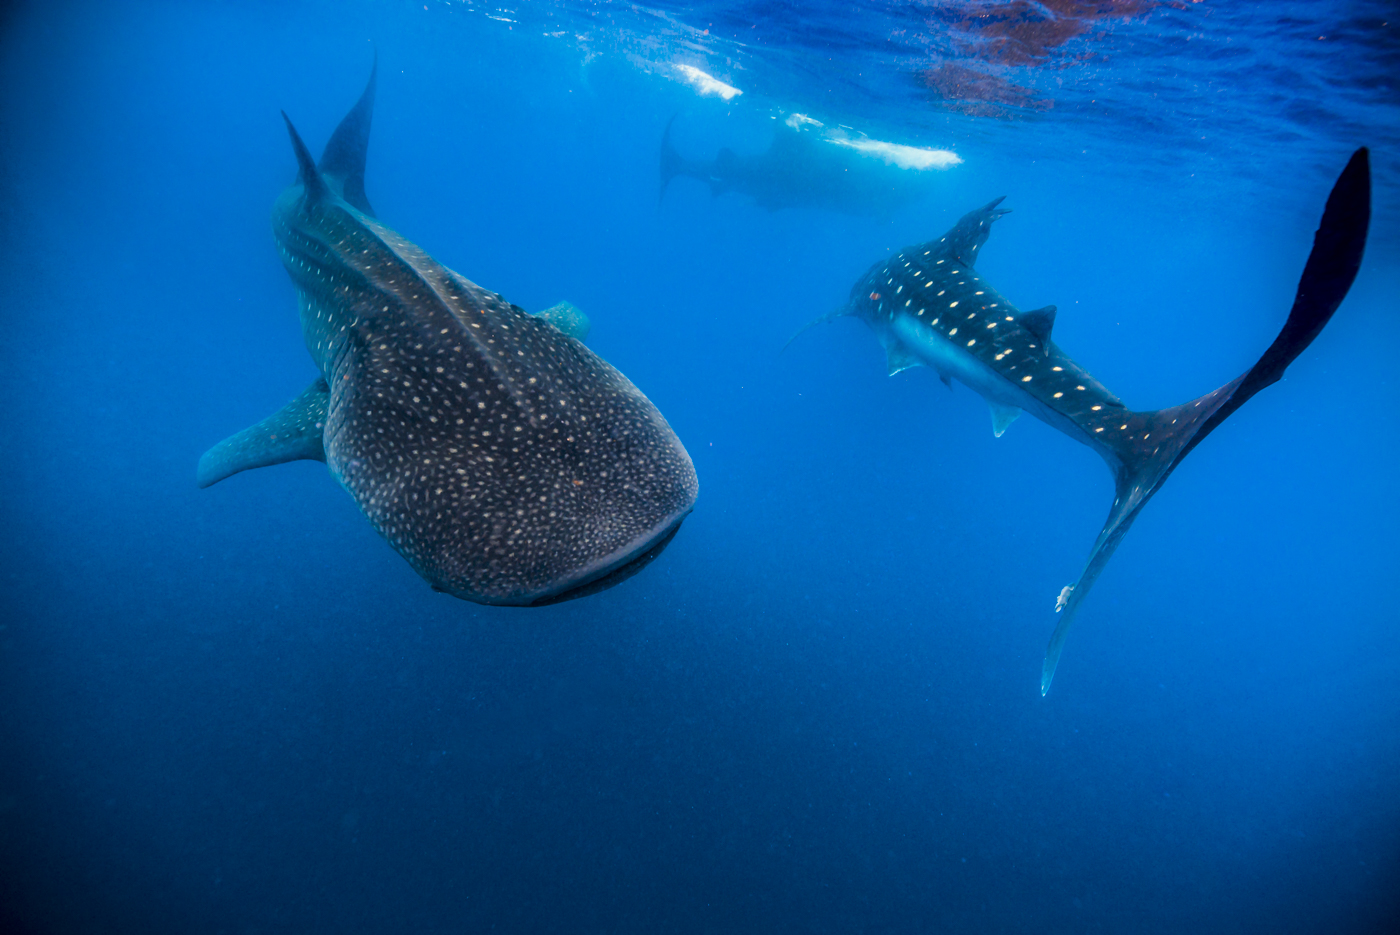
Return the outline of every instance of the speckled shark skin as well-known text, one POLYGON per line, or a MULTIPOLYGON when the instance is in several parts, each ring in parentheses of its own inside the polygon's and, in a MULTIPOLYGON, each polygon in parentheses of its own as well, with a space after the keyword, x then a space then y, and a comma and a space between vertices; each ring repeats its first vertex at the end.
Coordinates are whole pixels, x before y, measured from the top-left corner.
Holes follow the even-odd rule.
POLYGON ((1061 592, 1055 607, 1060 616, 1042 667, 1042 694, 1049 690, 1068 629, 1079 606, 1138 513, 1184 456, 1225 418, 1254 394, 1277 380, 1320 331, 1344 298, 1359 268, 1369 222, 1370 188, 1367 150, 1361 148, 1354 155, 1332 191, 1289 318, 1275 342, 1249 372, 1199 399, 1161 411, 1134 411, 1065 354, 1051 339, 1056 307, 1021 311, 975 272, 975 263, 995 221, 1009 212, 998 207, 1002 198, 966 215, 943 238, 906 249, 874 267, 853 287, 848 304, 817 322, 850 314, 868 323, 886 350, 891 375, 912 366, 931 366, 945 382, 956 379, 978 392, 991 406, 994 432, 998 437, 1023 410, 1099 452, 1115 477, 1116 493, 1113 506, 1079 579, 1061 592))
POLYGON ((278 251, 296 287, 305 342, 322 376, 279 413, 215 446, 200 461, 198 482, 205 487, 243 469, 305 458, 323 460, 377 530, 434 589, 486 605, 539 605, 594 593, 633 575, 665 547, 695 503, 699 486, 689 455, 660 413, 624 376, 581 343, 589 323, 579 310, 564 304, 535 317, 453 272, 374 218, 364 193, 363 171, 374 93, 373 75, 363 96, 329 141, 318 168, 288 120, 299 168, 297 181, 276 200, 272 223, 278 251))

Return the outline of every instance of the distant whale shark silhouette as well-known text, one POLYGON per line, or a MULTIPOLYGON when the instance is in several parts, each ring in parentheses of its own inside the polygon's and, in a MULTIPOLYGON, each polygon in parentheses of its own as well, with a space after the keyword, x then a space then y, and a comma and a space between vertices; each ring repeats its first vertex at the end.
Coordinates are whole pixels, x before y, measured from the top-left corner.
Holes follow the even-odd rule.
MULTIPOLYGON (((714 196, 732 192, 748 196, 756 205, 771 210, 802 207, 827 209, 847 214, 883 216, 931 192, 931 177, 919 168, 898 168, 870 153, 893 152, 925 157, 924 168, 945 168, 962 162, 954 153, 938 150, 924 150, 812 131, 800 123, 778 126, 769 149, 759 155, 740 155, 727 148, 720 149, 714 161, 684 159, 671 143, 672 117, 664 131, 660 156, 660 191, 662 199, 672 180, 681 175, 706 183, 714 196)), ((804 117, 806 123, 821 125, 804 117)))
POLYGON ((1043 661, 1041 689, 1048 692, 1073 616, 1138 513, 1187 454, 1219 424, 1255 394, 1280 379, 1286 367, 1313 341, 1345 297, 1358 271, 1366 239, 1370 213, 1370 179, 1367 149, 1356 150, 1331 192, 1289 316, 1276 340, 1248 372, 1205 396, 1182 405, 1155 411, 1132 411, 1050 340, 1056 306, 1027 311, 1018 309, 973 271, 979 250, 987 241, 992 223, 1010 211, 999 208, 1002 197, 966 215, 941 239, 904 249, 891 259, 877 264, 853 287, 848 304, 804 327, 850 315, 867 322, 886 350, 890 375, 913 366, 931 366, 946 384, 955 378, 983 396, 990 406, 997 437, 1024 410, 1100 453, 1113 473, 1116 489, 1113 507, 1077 582, 1063 589, 1055 607, 1061 615, 1043 661))
POLYGON ((653 404, 619 372, 582 344, 589 321, 567 302, 534 316, 444 267, 375 218, 364 192, 364 170, 375 88, 374 71, 363 95, 333 134, 317 167, 292 125, 286 120, 299 167, 296 181, 274 203, 273 227, 277 248, 295 285, 305 343, 322 375, 287 407, 210 449, 199 461, 197 480, 203 488, 242 470, 301 459, 323 460, 372 524, 434 589, 486 605, 542 605, 594 593, 635 574, 667 545, 697 500, 697 478, 686 450, 653 404))

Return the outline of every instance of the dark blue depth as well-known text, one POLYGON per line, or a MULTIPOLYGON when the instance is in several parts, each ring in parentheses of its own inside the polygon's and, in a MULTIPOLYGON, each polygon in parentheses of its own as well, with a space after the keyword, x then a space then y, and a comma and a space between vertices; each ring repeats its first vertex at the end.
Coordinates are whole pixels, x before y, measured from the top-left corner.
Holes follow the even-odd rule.
POLYGON ((1400 576, 1396 575, 1400 101, 1392 85, 1400 35, 1384 4, 1302 5, 1269 20, 1246 3, 1125 4, 1096 19, 1060 1, 1034 15, 1082 30, 1052 43, 1041 25, 1006 45, 964 5, 679 5, 357 3, 34 3, 0 11, 0 379, 6 456, 0 464, 0 931, 22 933, 597 932, 601 933, 1390 932, 1400 919, 1400 576), (204 449, 285 404, 315 377, 268 224, 272 201, 297 171, 279 109, 317 151, 360 92, 376 49, 381 71, 365 187, 379 217, 461 274, 533 311, 567 299, 592 318, 590 345, 647 393, 688 448, 701 482, 697 508, 655 563, 611 591, 547 608, 487 608, 433 593, 373 530, 318 463, 252 470, 199 491, 194 466, 204 449), (865 325, 845 318, 782 345, 804 322, 838 307, 869 265, 1004 194, 1007 207, 976 268, 1022 309, 1057 304, 1055 341, 1136 410, 1197 398, 1249 368, 1283 324, 1330 185, 1357 145, 1371 146, 1376 182, 1372 239, 1352 295, 1288 373, 1201 444, 1144 512, 1084 606, 1047 699, 1038 688, 1056 593, 1077 575, 1112 498, 1110 478, 1093 452, 1028 417, 995 439, 983 400, 919 368, 891 377, 865 325), (956 150, 964 163, 931 175, 927 194, 873 217, 802 207, 771 211, 679 175, 657 201, 662 130, 689 159, 763 152, 791 113, 914 146, 956 150), (727 103, 677 80, 675 63, 701 67, 745 92, 727 103))

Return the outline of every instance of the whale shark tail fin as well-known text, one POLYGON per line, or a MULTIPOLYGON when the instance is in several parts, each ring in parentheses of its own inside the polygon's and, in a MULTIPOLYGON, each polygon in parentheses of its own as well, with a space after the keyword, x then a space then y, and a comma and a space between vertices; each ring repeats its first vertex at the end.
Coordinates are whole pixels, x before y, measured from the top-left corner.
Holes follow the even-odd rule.
POLYGON ((1092 430, 1103 435, 1109 463, 1115 474, 1115 502, 1077 582, 1063 589, 1055 609, 1061 614, 1045 655, 1042 672, 1042 695, 1048 692, 1066 636, 1077 609, 1141 509, 1189 452, 1224 420, 1258 392, 1279 380, 1286 369, 1314 340, 1342 302, 1358 272, 1366 240, 1370 216, 1370 177, 1368 149, 1357 149, 1331 191, 1289 315, 1279 335, 1252 368, 1233 381, 1200 398, 1178 406, 1146 413, 1114 408, 1103 413, 1103 425, 1092 430))
POLYGON ((376 88, 377 68, 377 51, 367 85, 356 105, 348 112, 332 135, 323 152, 319 165, 320 172, 326 179, 339 184, 344 200, 372 218, 374 214, 367 200, 364 188, 364 175, 376 88))
POLYGON ((670 181, 684 170, 685 160, 675 149, 671 142, 671 130, 676 118, 674 114, 667 122, 663 135, 660 152, 660 172, 659 203, 663 200, 670 181))

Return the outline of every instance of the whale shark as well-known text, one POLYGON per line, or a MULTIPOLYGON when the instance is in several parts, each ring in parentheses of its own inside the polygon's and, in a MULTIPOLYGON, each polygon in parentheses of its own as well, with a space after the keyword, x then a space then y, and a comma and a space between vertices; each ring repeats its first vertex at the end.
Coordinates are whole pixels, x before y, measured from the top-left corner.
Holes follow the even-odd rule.
POLYGON ((375 528, 435 590, 485 605, 538 606, 595 593, 634 575, 665 548, 695 504, 699 484, 688 452, 657 409, 628 379, 585 345, 589 318, 567 302, 533 315, 446 267, 377 219, 365 195, 364 172, 375 91, 375 68, 360 99, 334 131, 318 165, 283 112, 297 163, 296 181, 276 199, 271 218, 276 247, 295 287, 304 340, 319 373, 307 390, 271 416, 214 446, 199 459, 196 482, 204 488, 243 470, 302 459, 321 460, 375 528))
POLYGON ((946 169, 963 161, 951 151, 920 149, 847 136, 844 132, 812 129, 823 125, 801 114, 778 126, 768 150, 756 155, 737 154, 729 148, 721 148, 713 160, 694 160, 683 157, 671 142, 672 117, 664 131, 660 156, 660 197, 677 176, 691 177, 708 185, 713 197, 732 192, 747 196, 758 206, 772 211, 788 208, 821 208, 852 215, 886 216, 902 206, 928 194, 932 186, 926 169, 946 169))
POLYGON ((1134 411, 1062 351, 1052 338, 1056 306, 1022 311, 975 272, 976 262, 995 221, 1009 213, 999 198, 969 213, 941 238, 902 250, 874 266, 853 286, 847 304, 803 327, 851 315, 867 323, 885 349, 890 375, 918 365, 932 368, 947 385, 955 379, 979 393, 989 405, 996 437, 1024 411, 1098 452, 1113 475, 1116 498, 1078 579, 1061 590, 1054 607, 1059 616, 1042 663, 1041 692, 1048 693, 1072 621, 1089 591, 1140 511, 1190 451, 1251 397, 1281 378, 1286 368, 1313 341, 1344 299, 1359 269, 1370 219, 1369 153, 1362 147, 1353 154, 1331 191, 1291 309, 1278 337, 1247 372, 1198 399, 1156 411, 1134 411))

